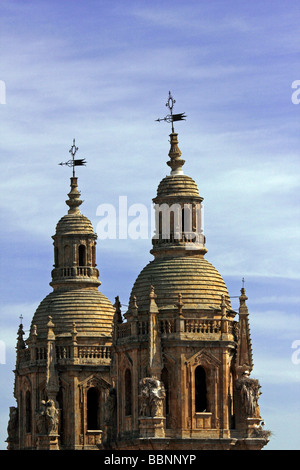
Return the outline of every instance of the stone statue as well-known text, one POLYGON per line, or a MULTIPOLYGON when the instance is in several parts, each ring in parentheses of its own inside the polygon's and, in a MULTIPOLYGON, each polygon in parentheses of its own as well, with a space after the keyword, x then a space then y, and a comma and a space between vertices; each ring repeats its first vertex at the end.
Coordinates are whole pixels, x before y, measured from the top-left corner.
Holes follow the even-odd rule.
POLYGON ((59 412, 55 405, 55 401, 51 399, 47 401, 42 400, 41 405, 40 411, 38 413, 36 421, 37 425, 37 429, 38 433, 43 435, 56 434, 58 431, 59 416, 59 412))
POLYGON ((7 442, 15 443, 18 439, 18 408, 14 407, 10 407, 9 417, 9 421, 7 429, 8 439, 7 437, 7 442))
POLYGON ((105 424, 109 426, 109 425, 113 425, 115 420, 116 414, 116 401, 117 403, 116 389, 114 388, 110 388, 109 393, 107 399, 105 403, 105 409, 104 416, 105 424))
POLYGON ((245 372, 241 378, 237 382, 237 389, 240 390, 241 398, 244 411, 247 417, 255 417, 259 411, 258 404, 258 400, 260 395, 260 391, 259 391, 261 387, 258 380, 253 378, 249 378, 249 373, 245 372))
POLYGON ((141 392, 139 397, 140 399, 140 416, 148 417, 152 417, 163 416, 163 407, 165 395, 165 391, 164 386, 158 379, 152 377, 148 377, 140 380, 141 392))

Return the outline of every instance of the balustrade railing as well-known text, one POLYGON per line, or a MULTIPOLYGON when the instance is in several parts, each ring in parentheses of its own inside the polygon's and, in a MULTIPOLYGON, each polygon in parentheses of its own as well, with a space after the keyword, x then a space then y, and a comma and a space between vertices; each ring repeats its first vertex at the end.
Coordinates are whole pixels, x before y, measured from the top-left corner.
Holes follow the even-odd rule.
MULTIPOLYGON (((56 355, 56 360, 58 363, 63 362, 76 362, 82 363, 102 360, 106 363, 111 357, 111 347, 98 345, 93 346, 85 345, 79 345, 75 344, 65 346, 57 345, 55 349, 56 355)), ((25 364, 32 363, 41 364, 45 364, 47 360, 47 347, 42 347, 32 346, 18 352, 18 364, 25 364)))
POLYGON ((78 358, 81 359, 109 359, 111 356, 111 348, 108 346, 79 346, 78 349, 78 358))
POLYGON ((221 320, 217 320, 197 319, 185 319, 184 322, 184 331, 187 333, 198 333, 207 334, 220 333, 221 331, 221 320))
POLYGON ((95 268, 91 266, 75 266, 73 267, 60 267, 56 268, 52 271, 52 275, 54 279, 66 278, 70 278, 78 276, 83 276, 88 277, 95 276, 97 277, 99 273, 97 268, 95 268))

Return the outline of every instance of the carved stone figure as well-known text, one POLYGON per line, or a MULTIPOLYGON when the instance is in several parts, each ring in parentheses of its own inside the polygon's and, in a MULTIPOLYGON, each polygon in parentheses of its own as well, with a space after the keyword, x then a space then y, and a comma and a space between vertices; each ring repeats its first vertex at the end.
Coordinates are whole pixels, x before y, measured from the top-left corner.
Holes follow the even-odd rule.
POLYGON ((8 435, 7 442, 16 442, 18 439, 18 408, 14 407, 10 407, 9 416, 9 421, 8 425, 7 430, 8 435))
POLYGON ((253 417, 257 414, 258 410, 258 400, 260 395, 260 391, 259 391, 261 387, 258 380, 253 378, 250 378, 248 373, 246 371, 241 378, 237 382, 237 389, 240 390, 241 398, 242 403, 245 414, 249 417, 253 417))
POLYGON ((42 400, 41 407, 36 420, 37 428, 38 433, 44 435, 54 434, 58 432, 59 412, 55 405, 54 401, 50 399, 46 402, 47 401, 42 400))
POLYGON ((116 401, 117 403, 116 389, 114 388, 110 388, 109 393, 107 399, 105 403, 105 415, 104 413, 105 419, 105 424, 109 426, 109 425, 113 425, 115 420, 116 414, 116 401))
POLYGON ((146 377, 140 381, 141 391, 139 398, 140 398, 140 416, 153 417, 159 416, 163 416, 163 407, 165 395, 165 390, 163 385, 158 379, 150 377, 146 377))

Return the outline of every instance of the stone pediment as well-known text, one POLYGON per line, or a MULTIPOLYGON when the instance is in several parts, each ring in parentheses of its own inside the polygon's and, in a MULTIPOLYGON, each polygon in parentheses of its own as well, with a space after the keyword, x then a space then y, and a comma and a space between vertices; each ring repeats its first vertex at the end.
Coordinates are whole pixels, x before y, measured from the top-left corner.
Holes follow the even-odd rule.
POLYGON ((222 364, 221 363, 219 359, 215 357, 212 353, 204 349, 202 349, 199 351, 190 357, 190 358, 187 362, 187 364, 192 365, 202 365, 212 367, 210 366, 218 367, 222 364))

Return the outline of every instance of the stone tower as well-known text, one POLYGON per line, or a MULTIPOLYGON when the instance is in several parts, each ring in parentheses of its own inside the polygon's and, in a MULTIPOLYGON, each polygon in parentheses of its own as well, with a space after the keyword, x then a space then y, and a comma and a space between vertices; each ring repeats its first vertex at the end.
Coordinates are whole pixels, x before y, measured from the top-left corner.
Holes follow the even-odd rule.
POLYGON ((107 298, 97 289, 100 284, 96 260, 96 235, 88 218, 81 214, 79 207, 82 203, 77 186, 77 179, 73 174, 71 181, 71 189, 66 202, 69 207, 68 213, 58 221, 54 237, 54 266, 51 284, 53 290, 40 304, 32 319, 29 337, 24 341, 23 324, 19 325, 14 393, 18 406, 10 408, 10 419, 8 427, 8 449, 98 449, 104 427, 104 406, 110 387, 110 361, 114 308, 107 298))
POLYGON ((194 180, 182 172, 184 163, 178 145, 178 136, 172 127, 168 165, 172 172, 160 182, 154 202, 156 213, 156 231, 152 241, 153 245, 151 252, 155 258, 141 271, 134 283, 124 321, 117 314, 114 321, 111 375, 113 387, 111 394, 111 419, 107 420, 105 447, 112 449, 200 450, 205 449, 261 449, 268 441, 268 432, 262 429, 258 402, 260 384, 249 375, 253 367, 246 297, 244 287, 241 292, 239 313, 233 312, 227 288, 220 274, 205 257, 207 251, 201 224, 202 199, 194 180))

